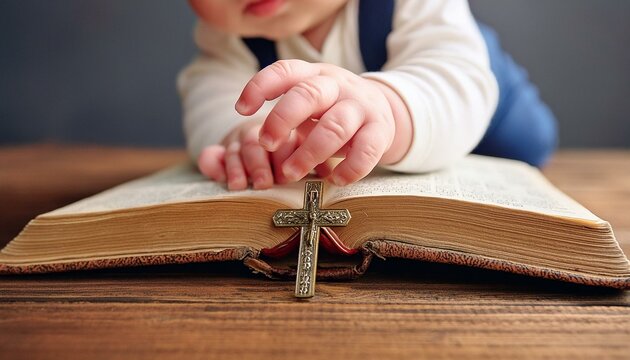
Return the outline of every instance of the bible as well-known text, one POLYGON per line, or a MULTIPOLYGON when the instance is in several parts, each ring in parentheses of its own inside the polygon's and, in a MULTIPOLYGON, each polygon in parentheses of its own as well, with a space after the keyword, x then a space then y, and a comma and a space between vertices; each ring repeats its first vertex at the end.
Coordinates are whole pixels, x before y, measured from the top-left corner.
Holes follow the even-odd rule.
MULTIPOLYGON (((537 169, 517 161, 470 155, 446 169, 428 174, 402 174, 378 170, 355 184, 339 187, 327 183, 321 202, 323 208, 348 209, 353 219, 344 227, 321 227, 320 243, 328 257, 317 270, 317 278, 354 278, 364 273, 374 258, 403 258, 484 268, 582 284, 630 289, 630 264, 618 244, 609 223, 601 219, 550 184, 537 169)), ((197 262, 239 260, 255 271, 273 277, 296 277, 296 259, 293 255, 299 242, 300 229, 296 227, 275 227, 272 218, 278 209, 299 209, 303 206, 305 180, 264 190, 228 191, 224 185, 207 180, 190 164, 182 164, 130 182, 56 210, 37 216, 0 253, 0 274, 37 273, 116 267, 197 262)))

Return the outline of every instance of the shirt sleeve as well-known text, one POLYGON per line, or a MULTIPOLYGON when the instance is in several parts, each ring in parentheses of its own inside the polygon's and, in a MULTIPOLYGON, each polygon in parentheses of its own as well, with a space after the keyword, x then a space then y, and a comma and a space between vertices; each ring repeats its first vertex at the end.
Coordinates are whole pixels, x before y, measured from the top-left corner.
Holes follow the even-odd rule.
MULTIPOLYGON (((258 62, 239 37, 220 33, 201 22, 195 28, 195 41, 200 51, 199 55, 185 68, 180 73, 177 80, 177 86, 182 102, 184 132, 189 153, 193 159, 197 159, 203 149, 207 146, 220 143, 230 130, 240 123, 253 117, 246 118, 240 115, 234 110, 234 106, 244 86, 258 70, 258 62)), ((259 113, 264 114, 268 113, 270 104, 265 104, 259 113)))
POLYGON ((498 88, 490 66, 486 46, 465 0, 397 0, 394 9, 393 29, 387 40, 388 60, 381 71, 364 73, 364 77, 379 81, 393 88, 404 101, 412 118, 413 128, 413 138, 411 148, 402 160, 385 168, 402 172, 421 172, 434 170, 448 165, 469 153, 481 139, 495 110, 498 99, 498 88))

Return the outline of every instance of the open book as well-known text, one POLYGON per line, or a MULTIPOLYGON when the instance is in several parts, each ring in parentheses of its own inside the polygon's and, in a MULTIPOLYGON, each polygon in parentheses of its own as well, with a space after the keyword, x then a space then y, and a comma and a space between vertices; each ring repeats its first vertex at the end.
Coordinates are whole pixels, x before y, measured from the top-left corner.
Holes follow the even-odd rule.
MULTIPOLYGON (((552 186, 537 170, 519 162, 471 155, 448 169, 430 174, 412 175, 377 171, 358 183, 344 187, 326 184, 322 208, 346 208, 353 216, 347 227, 325 228, 322 232, 322 246, 329 252, 355 259, 355 263, 346 261, 318 270, 318 277, 356 277, 366 270, 373 256, 405 258, 473 266, 591 285, 630 288, 630 265, 615 239, 610 225, 552 186)), ((299 238, 299 229, 273 227, 272 216, 278 208, 302 208, 304 182, 258 191, 228 192, 223 185, 206 180, 188 163, 122 185, 35 218, 0 253, 0 273, 33 273, 122 266, 210 261, 241 260, 255 270, 272 276, 295 275, 294 258, 279 262, 273 259, 287 257, 299 238)))

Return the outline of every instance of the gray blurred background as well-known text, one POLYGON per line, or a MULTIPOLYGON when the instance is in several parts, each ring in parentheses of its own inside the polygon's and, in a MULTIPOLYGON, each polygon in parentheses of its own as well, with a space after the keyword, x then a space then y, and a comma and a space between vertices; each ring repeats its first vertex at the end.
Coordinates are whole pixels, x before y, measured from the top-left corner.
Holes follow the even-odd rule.
MULTIPOLYGON (((177 73, 195 54, 191 34, 194 18, 185 1, 161 0, 1 0, 0 5, 0 145, 44 141, 152 146, 182 146, 180 108, 174 82, 177 73)), ((618 0, 471 0, 471 5, 478 18, 496 28, 506 49, 526 68, 560 121, 561 147, 630 147, 630 1, 618 0)))

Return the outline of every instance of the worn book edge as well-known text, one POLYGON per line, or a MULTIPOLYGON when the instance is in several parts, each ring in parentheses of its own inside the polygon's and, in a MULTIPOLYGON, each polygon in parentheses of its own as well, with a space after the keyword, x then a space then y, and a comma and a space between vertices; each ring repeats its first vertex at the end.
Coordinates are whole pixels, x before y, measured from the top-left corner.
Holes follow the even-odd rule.
MULTIPOLYGON (((499 271, 584 285, 606 287, 621 289, 630 289, 630 277, 615 277, 581 273, 529 265, 457 251, 426 247, 388 240, 374 239, 363 244, 360 250, 361 259, 357 265, 349 266, 318 268, 318 279, 356 279, 366 272, 374 256, 384 259, 389 258, 397 258, 458 265, 499 271)), ((124 267, 226 261, 241 261, 255 272, 263 274, 271 278, 295 278, 295 268, 275 266, 261 257, 261 252, 248 247, 239 247, 217 251, 196 251, 156 255, 140 255, 31 265, 14 265, 0 264, 0 274, 33 274, 124 267)))

